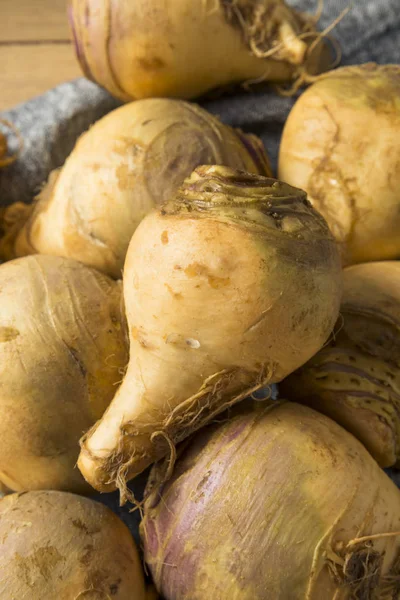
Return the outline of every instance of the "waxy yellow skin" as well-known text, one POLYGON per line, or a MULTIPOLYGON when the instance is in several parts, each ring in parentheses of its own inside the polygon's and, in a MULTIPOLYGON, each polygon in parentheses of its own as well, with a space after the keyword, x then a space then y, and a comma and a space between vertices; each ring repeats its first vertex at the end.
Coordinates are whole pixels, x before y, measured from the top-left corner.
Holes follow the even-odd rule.
POLYGON ((125 481, 171 450, 171 446, 211 419, 229 403, 246 396, 252 389, 280 380, 310 358, 326 341, 337 317, 341 291, 341 271, 338 250, 325 222, 311 207, 303 192, 275 180, 214 166, 197 168, 173 200, 146 217, 134 234, 128 252, 124 273, 124 295, 130 338, 130 360, 125 378, 106 414, 84 438, 78 466, 89 483, 102 492, 124 485, 125 481))
POLYGON ((1 593, 6 599, 55 600, 105 600, 111 598, 118 600, 145 600, 145 587, 140 558, 129 530, 111 510, 97 502, 70 493, 51 491, 38 491, 22 494, 12 494, 0 500, 0 538, 1 560, 0 579, 1 593))
POLYGON ((74 260, 50 256, 37 255, 14 260, 0 266, 0 481, 14 491, 42 489, 55 489, 85 493, 91 492, 76 467, 80 436, 103 414, 114 394, 128 360, 128 353, 120 284, 74 260))
POLYGON ((344 67, 323 75, 298 99, 285 124, 280 150, 278 175, 280 179, 305 190, 314 207, 324 216, 341 248, 344 264, 349 264, 398 258, 400 254, 400 201, 399 197, 400 177, 400 66, 367 64, 358 66, 344 67))

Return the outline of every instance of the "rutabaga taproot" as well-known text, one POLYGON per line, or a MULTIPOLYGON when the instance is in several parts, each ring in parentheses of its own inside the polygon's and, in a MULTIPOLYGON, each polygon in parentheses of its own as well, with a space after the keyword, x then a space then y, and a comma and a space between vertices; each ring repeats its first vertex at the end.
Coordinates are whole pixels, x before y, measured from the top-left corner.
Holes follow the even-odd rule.
POLYGON ((388 261, 352 266, 344 270, 344 291, 337 331, 331 342, 305 365, 282 382, 280 389, 283 396, 307 404, 331 417, 355 435, 366 447, 382 467, 387 467, 400 462, 400 278, 400 262, 388 261))
POLYGON ((248 411, 204 430, 183 446, 171 479, 163 485, 163 464, 155 466, 150 477, 141 530, 146 559, 158 588, 165 600, 289 600, 349 600, 396 599, 400 589, 400 492, 357 440, 334 422, 308 408, 291 402, 248 411))
POLYGON ((118 486, 124 493, 126 480, 135 476, 151 463, 168 452, 174 453, 174 445, 227 407, 263 385, 279 381, 311 357, 326 341, 338 316, 342 274, 336 245, 323 218, 312 208, 303 192, 278 181, 217 166, 197 168, 172 200, 146 217, 134 234, 128 252, 124 272, 124 296, 130 335, 130 360, 125 378, 106 414, 84 438, 78 465, 87 481, 100 491, 108 491, 118 486))
POLYGON ((120 0, 114 3, 107 0, 69 0, 69 16, 77 55, 85 75, 103 86, 115 96, 125 101, 149 97, 167 97, 194 98, 214 88, 250 80, 289 81, 301 71, 307 57, 307 42, 315 38, 315 20, 288 7, 283 0, 161 0, 120 0))
POLYGON ((75 465, 79 452, 79 439, 84 431, 100 418, 115 393, 116 386, 121 380, 128 358, 128 345, 121 307, 122 289, 120 284, 78 262, 68 259, 38 255, 14 260, 0 266, 0 480, 14 491, 38 489, 57 489, 80 492, 90 491, 75 465))
POLYGON ((0 500, 0 538, 1 542, 0 597, 5 600, 24 598, 32 600, 146 600, 145 585, 139 556, 129 530, 109 509, 97 502, 68 493, 52 491, 37 491, 23 494, 13 494, 0 500))
POLYGON ((279 161, 279 176, 282 180, 306 190, 313 205, 326 219, 335 237, 341 245, 344 264, 396 258, 400 255, 400 238, 398 234, 400 227, 400 65, 385 65, 365 64, 357 66, 344 67, 323 75, 298 99, 286 122, 281 143, 279 161))
POLYGON ((98 122, 86 133, 82 135, 62 169, 54 172, 33 206, 17 203, 6 209, 3 219, 4 234, 0 246, 0 254, 6 259, 37 253, 63 256, 76 259, 113 277, 120 278, 127 249, 134 230, 145 215, 155 206, 169 199, 195 167, 204 164, 220 164, 267 176, 271 175, 269 162, 261 141, 256 136, 243 133, 224 125, 216 118, 195 104, 165 99, 155 99, 131 103, 112 112, 98 122))

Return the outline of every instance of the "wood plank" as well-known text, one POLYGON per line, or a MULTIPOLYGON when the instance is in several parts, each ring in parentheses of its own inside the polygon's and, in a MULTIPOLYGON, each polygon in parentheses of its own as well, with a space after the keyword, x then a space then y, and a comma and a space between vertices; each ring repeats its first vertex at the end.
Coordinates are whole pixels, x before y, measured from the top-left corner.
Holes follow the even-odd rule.
POLYGON ((17 41, 58 40, 66 40, 70 38, 67 15, 66 0, 0 0, 0 43, 17 41))
POLYGON ((0 46, 0 105, 0 110, 4 110, 38 95, 63 82, 81 76, 81 71, 76 59, 72 45, 41 44, 43 45, 17 46, 10 45, 0 46))

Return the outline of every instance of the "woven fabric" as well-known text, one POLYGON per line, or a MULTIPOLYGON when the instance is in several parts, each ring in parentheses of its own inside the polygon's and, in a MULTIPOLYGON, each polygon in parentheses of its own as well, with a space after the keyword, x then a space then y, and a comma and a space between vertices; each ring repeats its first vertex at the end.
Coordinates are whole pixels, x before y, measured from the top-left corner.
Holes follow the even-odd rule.
MULTIPOLYGON (((21 133, 24 140, 24 148, 17 162, 9 168, 0 170, 0 204, 5 205, 17 200, 29 202, 38 191, 52 169, 61 166, 72 149, 77 138, 95 121, 120 104, 97 85, 83 79, 78 80, 61 85, 45 94, 11 110, 0 113, 0 117, 12 121, 21 133)), ((335 28, 334 34, 343 50, 342 65, 372 61, 379 63, 400 63, 400 21, 399 0, 353 0, 353 7, 335 28)), ((296 98, 282 98, 265 87, 252 93, 238 90, 236 94, 214 99, 200 99, 199 103, 226 123, 257 134, 261 137, 271 156, 274 169, 276 166, 277 152, 283 125, 296 98)), ((102 501, 107 504, 124 519, 138 540, 139 513, 130 514, 127 508, 119 509, 117 494, 101 496, 102 501)), ((324 28, 333 22, 348 4, 349 0, 325 0, 323 14, 319 27, 324 28)), ((316 0, 292 0, 287 3, 308 13, 315 9, 316 0)), ((132 487, 138 496, 142 493, 145 475, 132 483, 132 487)), ((400 484, 400 474, 391 471, 390 475, 400 484)))

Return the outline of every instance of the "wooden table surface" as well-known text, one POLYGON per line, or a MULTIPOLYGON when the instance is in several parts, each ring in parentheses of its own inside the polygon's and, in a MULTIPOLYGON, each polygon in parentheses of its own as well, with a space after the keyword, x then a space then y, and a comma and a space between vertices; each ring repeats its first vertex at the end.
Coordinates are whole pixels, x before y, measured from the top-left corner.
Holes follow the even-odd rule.
POLYGON ((4 110, 38 95, 60 83, 80 76, 81 72, 71 43, 66 12, 66 0, 0 0, 0 111, 4 110))

